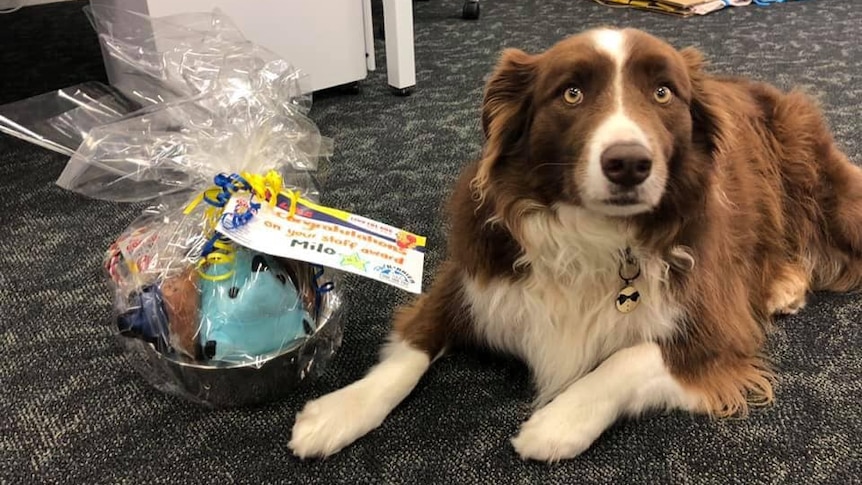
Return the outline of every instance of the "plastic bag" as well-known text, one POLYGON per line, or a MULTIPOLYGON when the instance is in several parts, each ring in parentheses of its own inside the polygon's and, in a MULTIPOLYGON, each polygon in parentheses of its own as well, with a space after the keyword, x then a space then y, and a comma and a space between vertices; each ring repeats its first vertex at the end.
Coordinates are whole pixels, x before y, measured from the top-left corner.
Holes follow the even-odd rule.
POLYGON ((95 198, 126 202, 143 201, 173 193, 200 189, 211 183, 215 174, 227 173, 279 171, 294 187, 311 196, 317 195, 317 184, 312 172, 317 169, 319 159, 331 153, 332 141, 321 136, 315 125, 301 113, 276 113, 260 107, 253 108, 246 98, 236 99, 227 104, 217 95, 204 95, 191 100, 174 102, 143 109, 116 122, 91 129, 86 140, 72 156, 57 182, 61 187, 95 198))
MULTIPOLYGON (((274 204, 280 194, 318 201, 319 192, 314 173, 333 147, 307 116, 311 101, 300 86, 303 76, 285 61, 246 40, 221 13, 190 14, 154 19, 132 12, 94 6, 89 11, 106 56, 118 61, 126 74, 111 95, 75 107, 122 103, 141 108, 135 111, 116 110, 108 116, 78 123, 71 110, 51 116, 64 116, 70 131, 83 137, 57 182, 63 188, 94 198, 124 202, 150 201, 152 205, 123 232, 105 253, 104 266, 114 297, 117 331, 133 365, 157 388, 209 405, 222 406, 261 402, 288 393, 301 381, 319 374, 340 344, 342 303, 338 273, 312 264, 270 256, 236 244, 216 229, 228 217, 237 226, 252 217, 261 204, 274 204), (223 211, 227 201, 240 194, 247 203, 228 214, 223 211)), ((75 144, 71 136, 61 147, 75 144)))
POLYGON ((243 38, 227 17, 218 12, 184 14, 153 19, 137 13, 103 6, 90 6, 88 10, 108 61, 121 66, 126 74, 115 87, 127 97, 146 108, 115 122, 90 129, 86 141, 75 153, 58 181, 60 186, 92 197, 120 201, 140 201, 206 185, 218 173, 277 170, 305 194, 314 196, 318 191, 310 172, 317 170, 318 160, 332 153, 332 140, 321 136, 316 126, 306 115, 312 102, 301 86, 304 76, 283 59, 243 38))
POLYGON ((145 106, 190 98, 205 92, 219 92, 228 97, 241 96, 250 91, 259 95, 258 100, 288 110, 295 106, 305 113, 310 108, 311 98, 304 82, 305 76, 291 68, 288 62, 270 51, 247 40, 231 20, 217 9, 207 13, 187 13, 158 18, 152 18, 139 13, 100 5, 92 5, 84 8, 98 34, 105 62, 113 85, 132 99, 145 106))
POLYGON ((87 82, 5 105, 0 107, 0 131, 51 150, 70 156, 74 153, 92 128, 115 121, 140 108, 138 104, 130 100, 117 90, 98 82, 87 82))

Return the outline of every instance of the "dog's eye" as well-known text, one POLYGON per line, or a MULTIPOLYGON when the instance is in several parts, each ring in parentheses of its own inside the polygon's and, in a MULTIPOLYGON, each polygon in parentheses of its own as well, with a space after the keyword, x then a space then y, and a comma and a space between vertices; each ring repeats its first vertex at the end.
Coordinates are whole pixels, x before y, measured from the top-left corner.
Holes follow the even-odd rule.
POLYGON ((669 87, 665 86, 661 86, 656 89, 654 93, 654 97, 657 102, 661 104, 666 104, 670 102, 673 97, 673 93, 669 87))
POLYGON ((565 102, 571 105, 575 105, 579 104, 583 101, 584 97, 582 90, 576 87, 569 87, 563 92, 563 97, 565 102))

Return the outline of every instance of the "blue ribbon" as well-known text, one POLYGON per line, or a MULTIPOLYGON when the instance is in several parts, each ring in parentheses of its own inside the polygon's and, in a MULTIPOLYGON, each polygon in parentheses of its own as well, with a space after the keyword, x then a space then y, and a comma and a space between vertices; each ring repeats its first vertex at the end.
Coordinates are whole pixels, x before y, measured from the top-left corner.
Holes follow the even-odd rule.
POLYGON ((315 270, 312 281, 312 286, 315 292, 315 314, 318 314, 322 301, 324 295, 334 289, 335 285, 332 281, 329 281, 320 286, 319 279, 324 276, 325 270, 323 266, 317 265, 310 265, 315 270))
POLYGON ((201 251, 201 257, 205 257, 211 253, 215 250, 214 244, 219 241, 226 243, 230 243, 232 241, 226 237, 222 234, 216 231, 206 242, 203 247, 201 251))
MULTIPOLYGON (((206 203, 217 208, 223 208, 228 202, 234 193, 243 190, 247 191, 251 189, 250 185, 246 180, 236 173, 228 175, 222 173, 214 176, 214 185, 222 190, 217 194, 215 199, 210 198, 205 192, 202 199, 206 203)), ((254 212, 260 208, 260 203, 252 203, 249 211, 242 214, 223 214, 221 219, 225 226, 229 228, 236 228, 248 223, 254 212)), ((221 241, 227 243, 231 243, 229 239, 219 232, 215 232, 205 243, 201 252, 201 256, 205 257, 216 249, 214 246, 217 241, 221 241)))
POLYGON ((235 192, 242 190, 248 191, 252 189, 249 183, 239 175, 234 173, 230 175, 219 174, 214 177, 214 185, 222 189, 216 197, 216 200, 213 200, 204 194, 203 200, 211 205, 219 208, 224 207, 235 192))

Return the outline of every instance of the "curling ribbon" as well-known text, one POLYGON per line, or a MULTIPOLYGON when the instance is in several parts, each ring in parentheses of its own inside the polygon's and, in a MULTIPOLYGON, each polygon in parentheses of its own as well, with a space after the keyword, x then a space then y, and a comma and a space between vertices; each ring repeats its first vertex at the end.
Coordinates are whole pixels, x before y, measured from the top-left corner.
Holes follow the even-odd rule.
POLYGON ((233 270, 217 276, 206 274, 203 270, 203 265, 232 264, 235 250, 232 241, 215 229, 220 220, 225 227, 233 229, 246 225, 261 207, 261 203, 254 202, 255 198, 265 201, 270 207, 275 207, 279 193, 290 199, 289 217, 295 216, 299 195, 298 191, 284 190, 282 176, 277 172, 272 170, 263 175, 246 172, 239 174, 219 174, 214 177, 214 185, 201 193, 190 202, 184 210, 184 215, 189 215, 201 202, 205 202, 208 206, 205 212, 207 231, 212 233, 202 249, 197 271, 202 278, 214 281, 225 280, 233 275, 233 270), (251 193, 248 204, 233 213, 224 213, 224 209, 231 197, 241 192, 251 193))

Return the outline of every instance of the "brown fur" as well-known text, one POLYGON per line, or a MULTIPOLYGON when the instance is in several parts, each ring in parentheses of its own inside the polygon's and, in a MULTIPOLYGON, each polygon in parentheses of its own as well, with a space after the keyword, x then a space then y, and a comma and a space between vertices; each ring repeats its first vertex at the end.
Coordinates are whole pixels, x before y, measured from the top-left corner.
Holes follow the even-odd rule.
MULTIPOLYGON (((652 127, 666 158, 667 187, 659 206, 651 212, 628 218, 637 228, 642 244, 673 262, 672 248, 689 248, 696 265, 672 264, 670 289, 686 312, 674 338, 660 342, 668 366, 681 383, 704 396, 703 412, 723 416, 746 413, 749 403, 767 403, 773 399, 773 376, 762 350, 774 314, 797 311, 810 290, 848 291, 862 284, 862 172, 838 149, 817 106, 800 92, 784 93, 763 83, 718 77, 706 72, 701 54, 691 49, 678 52, 644 34, 634 33, 638 41, 632 51, 631 79, 642 80, 645 86, 630 86, 632 117, 642 126, 652 127), (671 83, 676 98, 673 105, 661 110, 635 94, 659 81, 671 83)), ((482 344, 470 330, 471 321, 461 286, 464 276, 483 283, 495 278, 522 279, 531 268, 515 264, 523 250, 519 221, 529 212, 548 210, 554 203, 581 204, 576 183, 583 174, 581 139, 587 139, 595 120, 607 112, 611 99, 599 97, 582 106, 577 119, 553 99, 573 80, 587 88, 607 83, 609 63, 579 38, 572 38, 535 57, 516 50, 506 50, 486 89, 482 115, 485 143, 482 157, 465 168, 451 198, 449 254, 429 292, 396 315, 396 333, 434 357, 450 345, 467 342, 482 344)))
POLYGON ((862 173, 836 148, 818 108, 800 92, 782 93, 770 86, 745 80, 716 78, 703 73, 698 53, 687 51, 695 102, 716 127, 711 188, 722 190, 731 204, 727 205, 706 198, 702 207, 702 225, 685 245, 695 249, 696 270, 679 282, 679 297, 689 310, 687 330, 675 340, 664 344, 664 352, 673 372, 689 385, 705 393, 711 412, 720 416, 747 412, 746 400, 759 403, 772 401, 772 375, 760 351, 773 313, 783 313, 786 308, 770 308, 772 295, 790 283, 798 296, 808 290, 835 289, 843 291, 860 287, 860 261, 853 256, 860 241, 858 230, 862 217, 858 194, 862 191, 862 173), (825 273, 819 269, 840 266, 838 271, 825 273))

